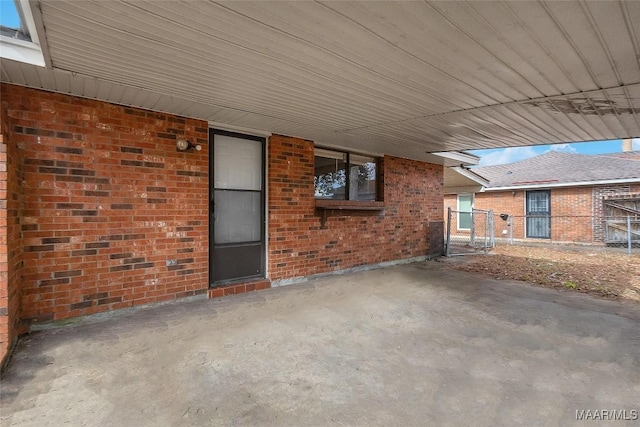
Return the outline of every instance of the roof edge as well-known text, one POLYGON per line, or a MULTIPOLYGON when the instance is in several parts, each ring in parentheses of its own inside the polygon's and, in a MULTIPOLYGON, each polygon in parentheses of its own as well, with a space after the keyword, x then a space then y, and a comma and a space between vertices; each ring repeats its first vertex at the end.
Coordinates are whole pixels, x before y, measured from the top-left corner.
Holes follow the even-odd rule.
POLYGON ((463 151, 447 151, 443 152, 429 152, 427 153, 433 155, 458 162, 465 165, 477 165, 481 159, 477 156, 463 151))
POLYGON ((457 166, 455 167, 451 167, 451 169, 456 171, 461 175, 475 182, 484 187, 490 186, 490 182, 478 174, 472 171, 461 166, 457 166))
POLYGON ((515 190, 532 189, 554 188, 565 187, 588 186, 634 183, 640 183, 640 177, 638 178, 629 178, 608 180, 590 181, 567 182, 563 183, 522 185, 495 187, 485 187, 484 192, 495 191, 515 190))

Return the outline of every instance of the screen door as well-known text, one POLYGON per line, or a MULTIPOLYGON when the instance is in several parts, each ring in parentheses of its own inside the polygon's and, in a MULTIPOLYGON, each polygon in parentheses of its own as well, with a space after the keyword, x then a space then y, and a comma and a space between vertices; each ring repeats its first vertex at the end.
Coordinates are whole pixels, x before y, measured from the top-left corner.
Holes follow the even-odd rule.
POLYGON ((529 238, 550 238, 550 192, 545 190, 546 191, 528 191, 526 194, 526 213, 527 217, 526 228, 526 236, 529 238))
POLYGON ((212 158, 210 162, 212 169, 211 173, 210 228, 211 232, 210 269, 210 283, 212 287, 231 282, 264 277, 265 252, 264 223, 264 153, 265 139, 257 137, 210 129, 210 137, 212 158))

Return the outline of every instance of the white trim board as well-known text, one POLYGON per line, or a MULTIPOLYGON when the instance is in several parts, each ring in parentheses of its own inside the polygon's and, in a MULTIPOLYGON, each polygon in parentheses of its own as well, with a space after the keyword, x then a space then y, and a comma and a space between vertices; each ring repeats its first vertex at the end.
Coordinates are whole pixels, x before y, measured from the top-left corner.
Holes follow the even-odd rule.
POLYGON ((572 182, 564 183, 546 183, 526 185, 518 185, 484 188, 483 192, 488 192, 512 190, 519 190, 542 189, 553 188, 568 187, 610 185, 640 183, 640 178, 634 178, 632 179, 619 179, 595 181, 572 182))

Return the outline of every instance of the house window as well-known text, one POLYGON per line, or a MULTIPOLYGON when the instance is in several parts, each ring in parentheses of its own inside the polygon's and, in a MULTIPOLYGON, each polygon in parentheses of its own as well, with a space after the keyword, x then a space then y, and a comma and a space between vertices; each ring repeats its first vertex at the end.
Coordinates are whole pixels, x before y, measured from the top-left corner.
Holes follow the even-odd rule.
POLYGON ((321 199, 372 201, 377 200, 377 175, 378 171, 376 158, 351 153, 322 149, 315 149, 315 174, 314 178, 315 188, 315 198, 321 199))
POLYGON ((457 198, 458 209, 457 207, 458 215, 457 226, 458 230, 470 230, 472 223, 472 214, 473 194, 459 194, 457 198))
POLYGON ((31 11, 29 0, 14 0, 12 1, 0 0, 0 43, 3 47, 0 50, 0 57, 40 66, 45 66, 45 60, 38 40, 35 21, 31 11))

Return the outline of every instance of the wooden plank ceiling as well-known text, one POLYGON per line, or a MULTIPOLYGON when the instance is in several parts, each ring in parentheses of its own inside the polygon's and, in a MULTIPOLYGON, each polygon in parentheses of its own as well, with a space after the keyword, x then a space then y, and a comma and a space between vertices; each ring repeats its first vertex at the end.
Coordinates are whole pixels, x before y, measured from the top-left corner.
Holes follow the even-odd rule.
POLYGON ((235 126, 312 139, 321 145, 346 148, 373 154, 385 153, 432 161, 431 152, 638 137, 640 132, 640 1, 497 2, 308 2, 114 1, 44 0, 34 3, 34 12, 41 13, 52 66, 51 70, 3 59, 1 66, 2 81, 178 114, 235 126))

